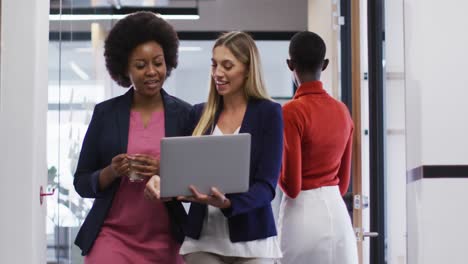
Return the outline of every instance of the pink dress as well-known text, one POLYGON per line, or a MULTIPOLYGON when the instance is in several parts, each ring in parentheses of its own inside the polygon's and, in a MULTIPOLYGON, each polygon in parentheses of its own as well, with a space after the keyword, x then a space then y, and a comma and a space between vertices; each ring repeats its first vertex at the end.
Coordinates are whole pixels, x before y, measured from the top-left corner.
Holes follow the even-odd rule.
MULTIPOLYGON (((153 263, 175 264, 184 262, 179 253, 180 245, 173 239, 170 229, 170 220, 166 208, 162 202, 149 201, 145 199, 143 193, 147 180, 139 183, 130 183, 127 177, 122 177, 121 184, 115 195, 111 208, 99 234, 90 252, 85 258, 85 264, 96 264, 105 263, 118 264, 137 263, 142 264, 153 263)), ((164 112, 154 112, 146 128, 143 124, 140 113, 132 111, 130 115, 130 124, 127 153, 132 154, 147 154, 159 158, 160 150, 160 140, 164 135, 164 112)))

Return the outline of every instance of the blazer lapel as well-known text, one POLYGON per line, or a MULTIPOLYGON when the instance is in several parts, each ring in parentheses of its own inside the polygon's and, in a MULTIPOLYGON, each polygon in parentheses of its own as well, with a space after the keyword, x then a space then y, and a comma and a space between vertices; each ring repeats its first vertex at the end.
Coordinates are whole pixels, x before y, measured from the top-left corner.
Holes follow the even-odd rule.
POLYGON ((129 129, 130 111, 133 95, 133 88, 130 88, 122 97, 118 102, 116 111, 117 125, 117 129, 119 134, 120 148, 120 153, 127 153, 128 137, 129 129))
POLYGON ((252 99, 248 101, 248 102, 245 114, 241 124, 241 129, 240 127, 239 133, 249 133, 250 131, 252 121, 253 121, 255 109, 254 104, 255 100, 252 99))
POLYGON ((164 119, 165 125, 165 136, 168 137, 174 136, 178 135, 178 122, 177 122, 180 117, 178 117, 177 105, 173 98, 162 89, 161 92, 162 97, 164 106, 164 113, 165 121, 164 119))

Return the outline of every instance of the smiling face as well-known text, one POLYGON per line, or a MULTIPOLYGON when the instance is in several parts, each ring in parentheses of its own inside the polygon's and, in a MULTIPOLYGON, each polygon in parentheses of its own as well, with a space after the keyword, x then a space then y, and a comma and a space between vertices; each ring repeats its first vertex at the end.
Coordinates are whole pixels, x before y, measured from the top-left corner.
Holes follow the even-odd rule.
POLYGON ((223 96, 227 95, 231 95, 239 93, 243 93, 243 89, 248 73, 246 65, 237 59, 227 47, 223 46, 218 46, 213 49, 212 67, 211 74, 215 84, 216 89, 219 95, 223 96))
POLYGON ((159 94, 166 77, 167 70, 162 47, 157 42, 151 41, 137 46, 131 53, 129 57, 128 72, 128 76, 135 89, 136 94, 147 97, 152 97, 159 94))

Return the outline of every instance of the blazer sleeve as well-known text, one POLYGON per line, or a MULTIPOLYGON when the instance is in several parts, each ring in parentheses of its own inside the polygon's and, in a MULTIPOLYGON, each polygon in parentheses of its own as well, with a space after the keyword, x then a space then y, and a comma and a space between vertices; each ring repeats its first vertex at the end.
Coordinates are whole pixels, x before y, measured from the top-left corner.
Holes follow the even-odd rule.
POLYGON ((296 111, 285 106, 283 109, 284 123, 284 147, 283 160, 279 184, 284 193, 291 198, 296 198, 302 188, 302 156, 301 141, 303 129, 299 120, 297 120, 296 111))
POLYGON ((263 134, 256 139, 264 141, 259 145, 263 147, 259 152, 258 164, 256 169, 251 176, 251 182, 248 192, 237 194, 228 194, 225 196, 231 200, 231 207, 221 210, 226 217, 230 217, 249 212, 253 209, 264 207, 270 204, 274 197, 280 171, 283 145, 283 120, 280 104, 269 104, 270 107, 263 107, 262 112, 262 118, 263 126, 261 132, 263 134))
POLYGON ((74 181, 73 181, 75 189, 80 196, 84 198, 99 198, 103 196, 104 192, 99 191, 99 176, 101 172, 98 145, 101 130, 100 123, 102 114, 98 104, 95 108, 83 142, 78 162, 76 171, 74 175, 74 181))
POLYGON ((350 134, 343 154, 341 161, 340 167, 338 173, 339 183, 339 187, 341 195, 345 195, 347 191, 349 186, 350 181, 351 169, 352 153, 353 135, 353 131, 354 129, 352 125, 350 134))

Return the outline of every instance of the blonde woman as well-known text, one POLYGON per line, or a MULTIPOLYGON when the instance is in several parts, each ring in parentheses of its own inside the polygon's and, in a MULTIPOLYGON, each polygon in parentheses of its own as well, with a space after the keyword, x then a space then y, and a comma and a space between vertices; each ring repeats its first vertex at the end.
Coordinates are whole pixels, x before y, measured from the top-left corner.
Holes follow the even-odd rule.
POLYGON ((236 263, 254 264, 273 263, 281 257, 271 202, 275 196, 275 189, 280 171, 283 145, 283 126, 281 106, 270 99, 265 89, 257 47, 249 35, 242 32, 229 32, 217 39, 213 48, 210 91, 207 103, 194 106, 190 122, 194 125, 193 135, 221 135, 243 133, 251 133, 250 189, 245 193, 225 195, 215 188, 208 194, 198 192, 195 186, 190 187, 194 195, 190 198, 191 204, 185 240, 180 251, 187 264, 236 263))

